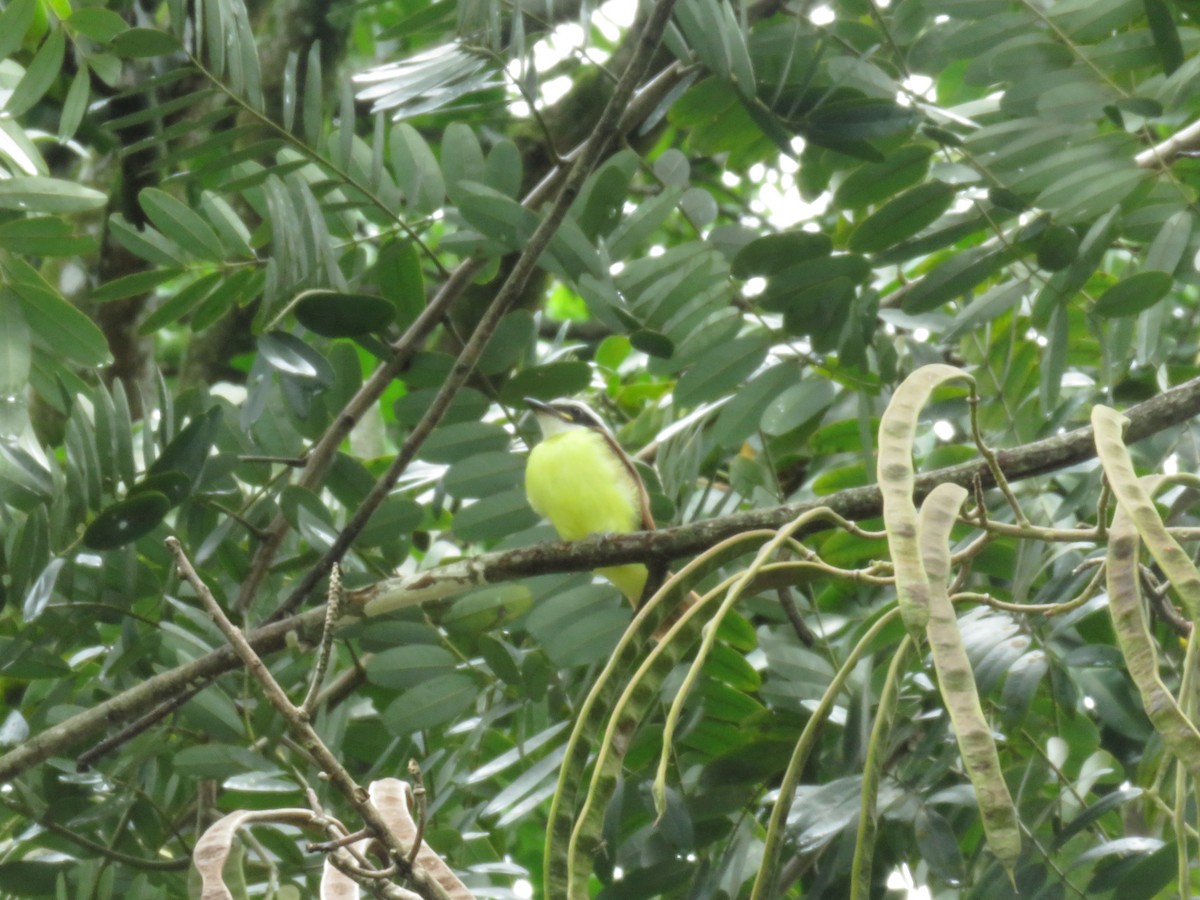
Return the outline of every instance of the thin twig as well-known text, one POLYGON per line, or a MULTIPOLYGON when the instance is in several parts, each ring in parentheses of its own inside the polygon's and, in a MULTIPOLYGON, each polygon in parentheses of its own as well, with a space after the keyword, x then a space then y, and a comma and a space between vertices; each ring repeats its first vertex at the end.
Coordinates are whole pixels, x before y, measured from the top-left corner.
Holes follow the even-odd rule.
MULTIPOLYGON (((308 462, 298 482, 301 487, 312 489, 321 484, 345 438, 374 405, 409 362, 485 265, 485 259, 473 257, 459 264, 402 336, 391 345, 393 355, 377 368, 331 423, 307 455, 308 462)), ((619 122, 619 130, 628 132, 644 121, 690 72, 690 68, 673 62, 654 77, 629 101, 619 122)), ((248 572, 242 583, 236 603, 237 610, 245 610, 250 606, 279 551, 290 527, 286 517, 280 512, 269 526, 267 535, 256 551, 248 572)), ((537 209, 562 186, 568 170, 565 166, 554 166, 524 198, 523 205, 529 209, 537 209)), ((287 612, 280 608, 269 617, 275 621, 287 612)), ((568 153, 567 159, 574 159, 582 151, 582 146, 568 153)))
POLYGON ((1023 527, 1028 527, 1030 523, 1018 502, 1009 485, 995 453, 984 442, 979 426, 977 413, 979 400, 973 381, 968 402, 969 406, 971 429, 974 441, 979 451, 984 458, 991 473, 995 484, 1001 491, 1013 512, 1018 524, 1023 527))
POLYGON ((263 455, 238 455, 238 461, 242 463, 254 463, 277 464, 293 468, 302 468, 308 464, 308 456, 294 457, 263 455))
POLYGON ((813 647, 816 642, 816 636, 803 620, 794 598, 790 589, 786 587, 777 589, 776 594, 782 608, 799 640, 807 647, 813 647))
POLYGON ((367 791, 359 785, 325 744, 299 709, 295 707, 240 630, 231 622, 195 570, 176 537, 168 537, 165 542, 181 575, 193 588, 208 614, 233 648, 247 670, 259 683, 271 704, 280 712, 293 736, 318 762, 325 777, 342 794, 385 847, 392 862, 400 864, 405 876, 411 878, 423 896, 439 898, 445 896, 444 891, 421 871, 407 866, 407 854, 388 824, 370 801, 367 791))
POLYGON ((427 819, 427 796, 421 769, 415 759, 410 759, 408 765, 408 772, 413 781, 412 792, 416 810, 416 832, 408 858, 409 866, 414 866, 421 848, 427 819))
POLYGON ((86 772, 98 760, 151 727, 186 703, 205 687, 204 682, 189 687, 168 699, 114 734, 100 741, 93 747, 78 756, 76 760, 76 772, 86 772))
POLYGON ((93 856, 109 860, 138 870, 153 871, 175 871, 186 870, 191 864, 191 857, 149 859, 122 852, 93 840, 61 825, 49 818, 40 818, 30 810, 22 807, 8 797, 0 797, 0 803, 46 831, 58 835, 82 848, 93 856))
POLYGON ((1160 582, 1146 565, 1140 565, 1139 568, 1147 601, 1151 609, 1180 637, 1189 638, 1193 631, 1193 623, 1181 615, 1179 611, 1170 601, 1167 596, 1170 586, 1170 582, 1160 582))
POLYGON ((284 612, 295 609, 334 562, 339 561, 385 499, 467 381, 500 322, 520 295, 590 174, 617 136, 622 115, 647 69, 674 7, 674 0, 659 0, 644 25, 632 57, 577 158, 573 162, 557 195, 546 211, 492 302, 483 314, 451 370, 420 420, 410 431, 395 458, 364 499, 329 549, 298 583, 283 605, 284 612))

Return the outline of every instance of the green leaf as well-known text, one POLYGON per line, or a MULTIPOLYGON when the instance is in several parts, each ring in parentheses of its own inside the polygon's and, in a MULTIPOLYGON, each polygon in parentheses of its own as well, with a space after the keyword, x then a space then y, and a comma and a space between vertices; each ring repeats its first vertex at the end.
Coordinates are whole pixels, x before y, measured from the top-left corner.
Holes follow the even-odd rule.
POLYGON ((221 406, 215 406, 193 419, 170 441, 147 471, 147 477, 172 472, 182 472, 193 484, 199 476, 207 460, 221 425, 223 415, 221 406))
POLYGON ((140 59, 157 57, 173 53, 180 49, 179 41, 172 35, 159 29, 134 27, 115 35, 110 44, 113 53, 122 58, 140 59))
POLYGON ((89 252, 96 247, 96 239, 86 236, 76 236, 68 223, 56 217, 32 217, 15 219, 0 224, 0 248, 20 255, 52 257, 78 255, 89 252))
POLYGON ((941 217, 954 201, 957 192, 954 186, 938 181, 932 181, 913 187, 891 200, 860 223, 850 236, 848 244, 851 250, 866 253, 873 253, 890 247, 914 235, 941 217))
MULTIPOLYGON (((138 333, 143 335, 152 334, 160 329, 177 321, 193 311, 205 302, 222 281, 224 277, 223 273, 214 272, 196 279, 181 289, 155 309, 139 326, 138 333)), ((110 282, 106 288, 119 282, 110 282)))
POLYGON ((803 130, 805 136, 824 146, 832 146, 835 150, 840 142, 850 143, 888 137, 911 130, 918 120, 915 111, 890 101, 871 98, 855 98, 822 104, 809 115, 803 130))
POLYGON ((101 192, 70 181, 41 176, 20 175, 0 181, 0 209, 8 209, 26 212, 56 214, 85 212, 103 207, 107 202, 107 196, 101 192))
POLYGON ((828 256, 832 249, 832 241, 826 234, 801 231, 791 231, 766 235, 747 244, 735 255, 731 264, 731 273, 738 278, 746 279, 756 276, 770 276, 806 260, 828 256))
MULTIPOLYGON (((483 393, 472 388, 463 388, 456 394, 444 413, 440 424, 445 425, 480 421, 491 406, 491 400, 483 393)), ((439 392, 440 388, 410 388, 409 392, 397 400, 393 407, 397 424, 406 427, 413 427, 423 418, 439 392)))
POLYGON ((793 265, 774 274, 759 299, 759 303, 766 309, 774 311, 787 311, 799 303, 811 299, 815 289, 827 289, 836 294, 844 294, 843 282, 848 281, 852 284, 864 282, 871 272, 871 265, 864 257, 856 255, 837 255, 828 257, 819 257, 793 265))
POLYGON ((122 32, 128 30, 129 26, 122 17, 112 10, 100 7, 83 7, 75 10, 66 20, 67 25, 97 43, 106 44, 122 32))
POLYGON ((1040 268, 1049 271, 1058 271, 1066 268, 1074 262, 1080 246, 1079 236, 1072 228, 1059 224, 1051 224, 1039 235, 1037 249, 1037 263, 1040 268))
MULTIPOLYGON (((141 229, 136 228, 118 212, 109 217, 109 230, 121 245, 137 256, 156 266, 174 269, 187 264, 186 254, 182 253, 178 246, 169 241, 149 224, 141 229)), ((132 275, 147 275, 146 271, 132 275)), ((134 276, 124 276, 120 281, 134 276)))
POLYGON ((671 359, 675 352, 675 344, 665 335, 660 332, 643 328, 638 328, 629 335, 629 339, 631 347, 652 357, 662 359, 671 359))
POLYGON ((1028 288, 1028 282, 1006 282, 989 289, 978 296, 954 316, 952 326, 943 333, 943 340, 947 342, 953 341, 1001 316, 1022 300, 1028 288))
POLYGON ((677 406, 687 408, 720 396, 744 381, 757 370, 767 356, 768 342, 763 335, 754 334, 740 337, 715 349, 700 363, 689 368, 678 381, 674 393, 674 400, 677 406))
POLYGON ((517 309, 504 317, 489 341, 480 358, 477 368, 479 372, 485 375, 497 375, 509 369, 531 349, 536 331, 536 323, 532 314, 527 310, 517 309))
POLYGON ((511 198, 483 185, 470 182, 460 183, 459 211, 469 224, 485 236, 495 239, 507 249, 518 249, 526 243, 538 226, 538 216, 511 198))
POLYGON ((90 73, 87 66, 83 65, 77 71, 66 96, 60 118, 58 134, 59 140, 65 142, 74 136, 81 122, 88 105, 90 89, 90 73))
POLYGON ((1127 277, 1111 287, 1097 299, 1093 311, 1100 316, 1109 317, 1121 317, 1134 315, 1154 305, 1167 296, 1173 285, 1173 278, 1165 272, 1157 271, 1144 271, 1127 277))
POLYGON ((94 291, 91 298, 94 302, 103 303, 123 299, 134 296, 153 292, 157 287, 184 274, 182 269, 154 269, 135 272, 107 283, 94 291))
POLYGON ((599 236, 609 234, 619 223, 624 202, 628 192, 632 173, 624 163, 619 153, 592 175, 573 211, 580 228, 588 238, 594 240, 599 236))
POLYGON ((1012 248, 989 249, 984 247, 961 252, 933 270, 913 286, 903 298, 902 307, 904 311, 913 314, 931 311, 964 294, 989 277, 1011 259, 1015 252, 1012 248))
POLYGON ((657 195, 639 204, 636 210, 632 213, 611 232, 609 246, 612 260, 624 259, 653 235, 666 218, 674 211, 682 194, 682 189, 669 186, 657 195))
POLYGON ((834 193, 832 204, 839 208, 859 209, 879 203, 922 180, 928 171, 933 148, 922 144, 909 144, 889 154, 884 162, 863 165, 848 176, 838 187, 834 193))
POLYGON ((504 403, 515 406, 520 404, 525 396, 546 400, 579 393, 588 387, 591 377, 591 368, 586 362, 565 360, 519 370, 501 389, 501 399, 504 403))
POLYGON ((761 428, 766 434, 774 436, 782 435, 813 419, 824 412, 837 399, 833 383, 823 377, 806 379, 789 387, 770 401, 761 417, 761 428))
POLYGON ((173 241, 189 253, 201 259, 217 262, 224 260, 225 250, 213 229, 202 217, 185 204, 165 192, 155 188, 145 188, 139 195, 139 202, 151 222, 166 238, 173 241))
POLYGON ((1180 36, 1169 5, 1163 0, 1142 0, 1147 20, 1154 39, 1154 44, 1164 73, 1170 74, 1180 67, 1184 60, 1184 51, 1180 36))
MULTIPOLYGON (((29 328, 23 315, 18 301, 11 291, 0 289, 0 398, 16 397, 27 388, 32 359, 29 328)), ((14 433, 1 429, 0 434, 6 435, 14 433)))
POLYGON ((85 531, 82 539, 85 546, 95 550, 111 550, 137 540, 154 530, 162 521, 171 507, 171 503, 165 495, 154 491, 146 491, 112 504, 101 511, 85 531))
POLYGON ((171 470, 148 475, 130 488, 128 496, 132 497, 138 494, 148 492, 158 492, 167 497, 173 507, 182 502, 191 492, 192 479, 185 473, 175 470, 171 470))
POLYGON ((523 490, 518 489, 495 494, 483 498, 461 509, 454 517, 453 531, 462 540, 468 542, 488 542, 501 540, 514 533, 532 527, 540 518, 530 507, 523 490))
POLYGON ((5 60, 22 44, 38 6, 38 0, 13 0, 0 15, 0 60, 5 60))
POLYGON ((376 266, 376 281, 382 296, 393 304, 395 321, 403 328, 411 324, 425 307, 426 301, 420 254, 415 244, 410 241, 395 240, 384 245, 380 250, 376 266))
POLYGON ((485 183, 485 163, 482 149, 474 131, 467 125, 461 122, 453 122, 446 128, 441 147, 441 164, 448 194, 455 204, 461 201, 460 186, 462 182, 485 183))
MULTIPOLYGON (((424 521, 425 511, 421 505, 405 496, 392 495, 382 504, 356 539, 354 544, 359 547, 380 548, 388 552, 395 552, 398 546, 406 545, 406 538, 424 521)), ((404 546, 403 552, 406 557, 408 548, 404 546)), ((389 564, 396 565, 396 561, 389 559, 389 564)))
POLYGON ((1039 396, 1043 412, 1047 414, 1056 407, 1059 401, 1063 377, 1066 367, 1070 333, 1070 321, 1067 306, 1060 306, 1055 309, 1046 330, 1047 347, 1038 370, 1039 374, 1039 396))
POLYGON ((385 331, 394 320, 396 307, 385 298, 359 293, 349 293, 327 290, 312 290, 304 293, 295 303, 294 312, 298 321, 307 329, 325 337, 353 337, 385 331))
POLYGON ((446 673, 421 683, 399 696, 384 709, 380 717, 383 726, 391 733, 404 738, 411 738, 414 733, 455 719, 472 705, 479 694, 479 689, 472 677, 459 673, 446 673))
POLYGON ((453 634, 473 634, 495 629, 524 615, 532 605, 532 596, 527 586, 514 583, 507 583, 477 590, 456 600, 441 622, 442 626, 453 634))
POLYGON ((501 139, 493 145, 487 157, 484 172, 484 183, 498 192, 515 199, 519 198, 523 177, 523 161, 520 151, 515 143, 508 139, 501 139))
POLYGON ((84 366, 98 366, 107 363, 110 359, 107 341, 103 333, 88 316, 67 301, 44 280, 29 264, 18 258, 12 257, 3 263, 9 283, 22 303, 24 317, 34 334, 48 346, 57 348, 63 356, 84 366))
POLYGON ((492 451, 467 457, 453 464, 446 473, 442 482, 444 489, 452 496, 460 499, 485 497, 522 486, 525 461, 520 455, 503 451, 492 451))
POLYGON ((56 895, 56 886, 72 865, 68 862, 56 862, 14 859, 0 863, 0 888, 16 897, 51 897, 56 895))
POLYGON ((435 156, 419 132, 407 123, 398 123, 390 134, 393 172, 411 210, 421 213, 430 213, 442 207, 445 197, 445 184, 435 156))
POLYGON ((22 607, 22 617, 25 622, 30 622, 37 618, 43 612, 53 595, 54 587, 58 577, 67 560, 62 557, 57 557, 50 560, 26 593, 22 607))
MULTIPOLYGON (((302 122, 305 140, 310 147, 317 148, 322 147, 323 118, 322 113, 322 97, 324 88, 321 61, 321 41, 314 41, 309 48, 306 61, 302 108, 302 122)), ((219 8, 219 4, 209 4, 210 9, 219 8)), ((218 38, 222 32, 217 31, 218 38)))
POLYGON ((480 453, 496 451, 507 448, 509 441, 508 433, 499 425, 477 422, 472 422, 442 426, 436 429, 425 443, 420 452, 420 457, 428 462, 453 463, 480 453))
POLYGON ((939 813, 925 805, 918 810, 913 824, 914 834, 922 860, 927 863, 931 871, 940 877, 954 883, 962 881, 964 873, 964 864, 958 841, 958 833, 948 820, 939 813))
POLYGON ((459 660, 442 646, 417 644, 409 646, 388 649, 374 655, 366 662, 366 675, 368 682, 387 688, 398 689, 407 689, 454 670, 459 660))
POLYGON ((53 28, 34 57, 24 75, 5 104, 5 111, 9 116, 18 117, 32 109, 50 88, 58 77, 62 68, 65 46, 65 35, 61 29, 53 28))
POLYGON ((674 148, 668 148, 662 152, 653 164, 653 170, 657 178, 666 186, 686 188, 690 178, 690 164, 685 154, 674 148))
POLYGON ((1147 270, 1155 270, 1173 274, 1183 259, 1191 239, 1193 213, 1189 210, 1179 210, 1165 222, 1146 253, 1144 265, 1147 270))
POLYGON ((732 397, 722 408, 713 426, 711 436, 714 442, 723 447, 737 447, 758 430, 763 414, 772 401, 796 382, 800 375, 796 366, 785 362, 776 364, 752 376, 732 397))
POLYGON ((226 744, 211 740, 183 748, 173 757, 173 766, 182 778, 226 778, 237 772, 251 772, 262 769, 266 763, 262 757, 249 748, 233 744, 226 744))

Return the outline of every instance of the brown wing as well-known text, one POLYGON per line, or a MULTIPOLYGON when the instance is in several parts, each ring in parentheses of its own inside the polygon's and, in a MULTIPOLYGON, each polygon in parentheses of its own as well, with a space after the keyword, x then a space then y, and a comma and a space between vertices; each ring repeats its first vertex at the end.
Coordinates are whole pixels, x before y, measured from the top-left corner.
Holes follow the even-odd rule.
POLYGON ((650 499, 644 483, 633 461, 620 445, 613 435, 605 429, 600 429, 598 433, 602 434, 609 446, 620 460, 636 487, 638 495, 638 501, 642 530, 654 530, 656 526, 650 507, 650 499))

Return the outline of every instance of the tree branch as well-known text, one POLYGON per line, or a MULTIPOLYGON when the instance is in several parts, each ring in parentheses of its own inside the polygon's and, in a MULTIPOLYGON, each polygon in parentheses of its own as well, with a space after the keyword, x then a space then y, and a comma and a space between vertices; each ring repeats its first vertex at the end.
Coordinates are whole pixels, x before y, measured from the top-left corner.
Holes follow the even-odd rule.
MULTIPOLYGON (((453 595, 476 586, 544 574, 574 572, 633 562, 655 564, 694 556, 734 535, 757 529, 778 529, 816 507, 827 507, 848 520, 873 519, 882 514, 882 497, 877 485, 843 490, 815 500, 744 512, 654 531, 607 535, 575 542, 549 542, 502 552, 483 554, 404 578, 389 579, 346 596, 349 605, 363 607, 368 615, 379 615, 387 611, 453 595)), ((1007 480, 1019 480, 1074 465, 1096 457, 1091 426, 995 454, 1007 480)), ((1200 377, 1171 389, 1127 410, 1126 442, 1133 443, 1200 415, 1200 377)), ((996 484, 987 462, 982 459, 917 475, 915 497, 922 498, 939 483, 951 482, 971 488, 977 479, 986 488, 996 484)), ((815 522, 797 532, 797 538, 829 527, 827 522, 815 522)))
POLYGON ((1135 163, 1141 168, 1155 168, 1168 166, 1177 156, 1200 148, 1200 120, 1185 127, 1164 141, 1138 153, 1135 157, 1135 163))
MULTIPOLYGON (((306 464, 299 480, 300 486, 314 490, 323 480, 343 441, 405 367, 485 265, 483 258, 471 258, 462 262, 442 285, 433 298, 399 339, 392 344, 392 355, 373 372, 330 425, 308 454, 306 464)), ((648 118, 686 75, 688 68, 673 62, 653 77, 634 95, 631 90, 623 95, 616 127, 618 134, 628 134, 648 118)), ((270 525, 266 537, 255 553, 249 573, 242 583, 236 603, 236 609, 244 610, 249 607, 291 527, 281 512, 270 525)), ((527 209, 537 209, 560 190, 572 169, 558 165, 550 170, 522 201, 527 209)), ((586 143, 569 152, 567 160, 577 160, 587 147, 586 143)))
MULTIPOLYGON (((570 542, 550 542, 509 551, 485 554, 406 579, 391 579, 347 597, 348 604, 357 608, 404 587, 403 595, 426 599, 455 592, 445 588, 446 581, 468 586, 556 572, 587 571, 598 567, 637 561, 666 561, 696 555, 726 537, 756 528, 777 529, 811 508, 825 505, 850 520, 877 518, 881 512, 881 496, 876 486, 843 490, 814 501, 740 513, 673 528, 570 542)), ((231 648, 224 646, 199 659, 153 677, 34 736, 0 758, 0 783, 12 779, 47 759, 136 718, 191 685, 213 679, 240 666, 231 648)), ((1095 457, 1091 426, 997 453, 1001 469, 1011 482, 1080 464, 1095 457)), ((1137 442, 1200 415, 1200 381, 1197 377, 1124 411, 1130 422, 1125 434, 1127 443, 1137 442)), ((247 642, 262 656, 285 648, 289 632, 314 645, 319 639, 326 612, 322 606, 247 633, 247 642)), ((917 475, 916 495, 922 497, 937 484, 946 481, 970 486, 977 477, 986 486, 993 485, 987 464, 980 460, 917 475)), ((805 534, 824 526, 816 522, 805 534)))
POLYGON ((618 136, 626 108, 648 70, 652 56, 671 17, 675 0, 658 0, 637 38, 635 51, 581 151, 573 161, 556 196, 525 245, 511 271, 477 325, 420 421, 412 428, 389 467, 372 488, 322 558, 305 573, 282 606, 285 613, 297 608, 316 584, 344 554, 390 492, 442 418, 458 391, 464 386, 504 316, 515 303, 588 178, 618 136))

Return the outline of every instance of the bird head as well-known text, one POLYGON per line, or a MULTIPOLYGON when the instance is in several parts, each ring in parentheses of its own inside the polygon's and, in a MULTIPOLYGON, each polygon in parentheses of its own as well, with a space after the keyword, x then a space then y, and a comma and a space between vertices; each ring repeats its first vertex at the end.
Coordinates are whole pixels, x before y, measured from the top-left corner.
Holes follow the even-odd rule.
POLYGON ((586 404, 580 401, 569 399, 557 399, 547 402, 527 397, 524 402, 533 410, 544 436, 549 437, 556 434, 579 428, 595 430, 607 433, 609 429, 599 415, 586 404))

